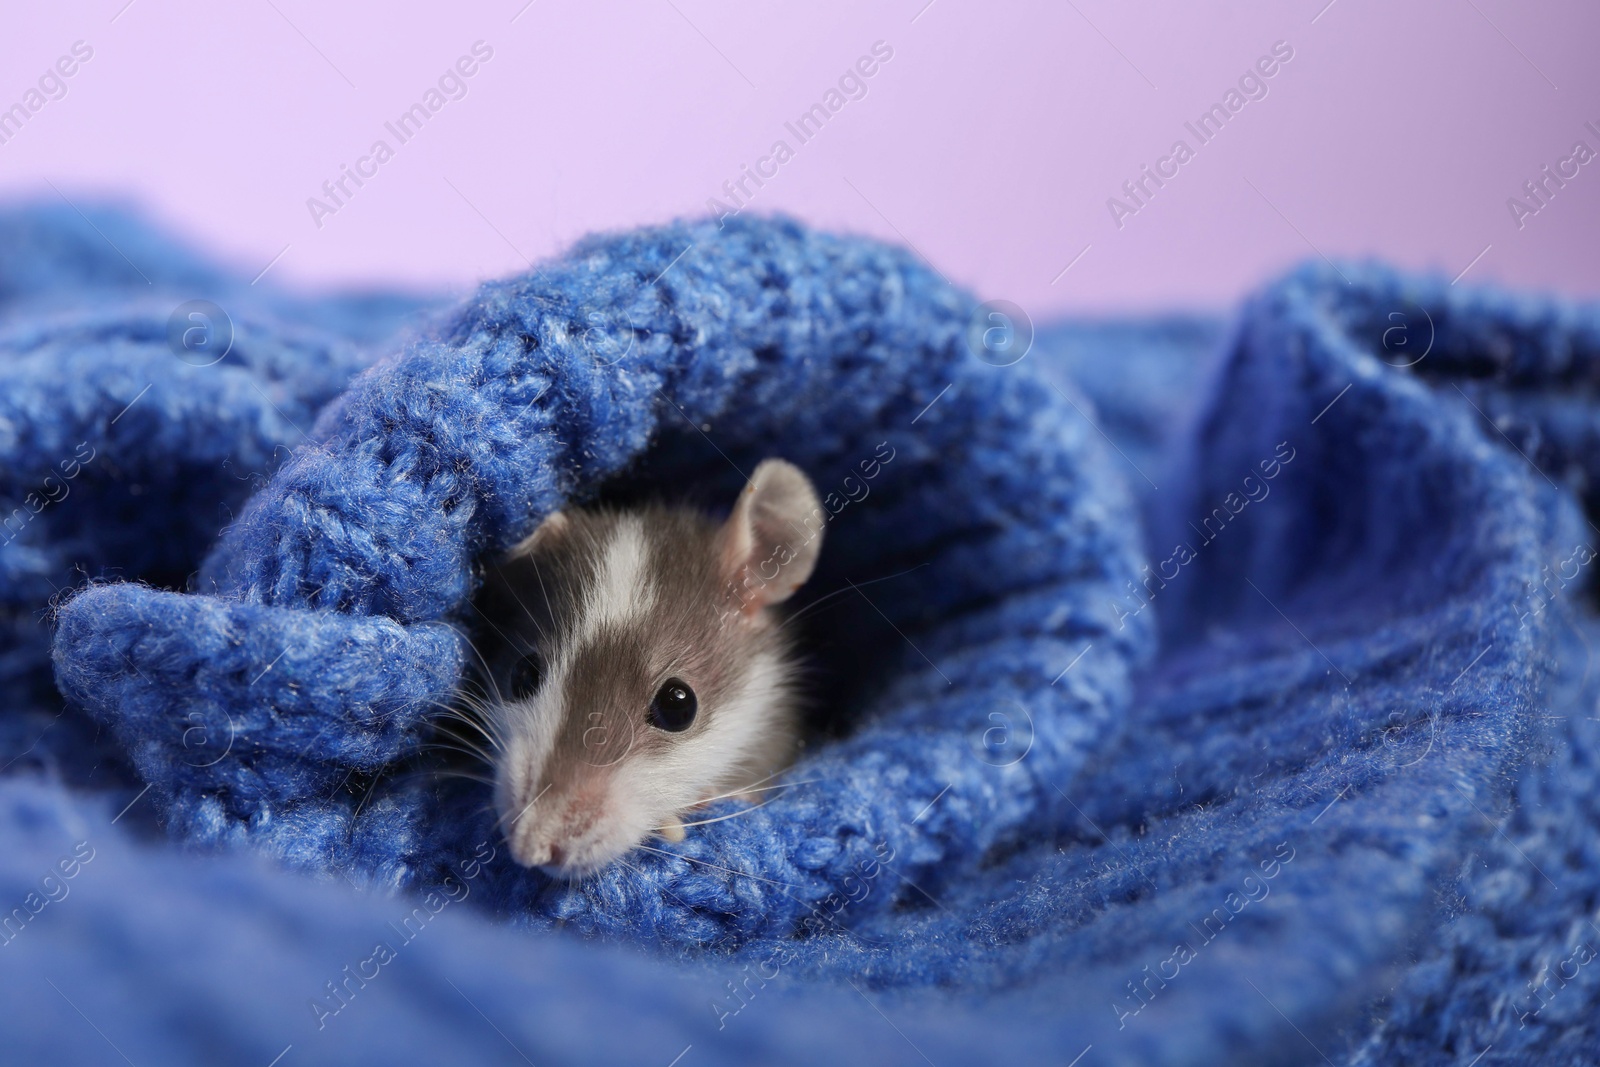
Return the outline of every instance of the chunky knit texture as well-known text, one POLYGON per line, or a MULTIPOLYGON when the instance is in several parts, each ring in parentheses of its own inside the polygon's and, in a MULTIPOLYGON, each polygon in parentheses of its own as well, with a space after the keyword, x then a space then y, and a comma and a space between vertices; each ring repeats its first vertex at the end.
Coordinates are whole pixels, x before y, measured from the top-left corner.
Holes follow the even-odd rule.
POLYGON ((683 224, 600 239, 401 329, 421 300, 262 293, 113 212, 94 216, 122 253, 64 214, 26 208, 0 218, 0 492, 13 519, 0 555, 6 717, 0 727, 0 892, 23 911, 0 945, 20 1058, 104 1056, 108 1040, 142 1063, 292 1061, 654 1062, 817 1062, 1094 1062, 1468 1063, 1592 1060, 1600 965, 1578 965, 1600 894, 1588 579, 1600 312, 1354 266, 1304 268, 1263 292, 1232 318, 1060 325, 1014 366, 973 342, 974 304, 903 251, 777 221, 683 224), (807 602, 818 729, 773 801, 572 887, 508 863, 480 785, 426 775, 428 722, 469 672, 478 567, 564 503, 660 495, 723 502, 764 455, 794 460, 841 504, 807 602), (216 366, 192 367, 167 349, 166 313, 191 298, 215 299, 237 324, 236 348, 216 366), (67 883, 40 880, 81 839, 96 855, 67 883))

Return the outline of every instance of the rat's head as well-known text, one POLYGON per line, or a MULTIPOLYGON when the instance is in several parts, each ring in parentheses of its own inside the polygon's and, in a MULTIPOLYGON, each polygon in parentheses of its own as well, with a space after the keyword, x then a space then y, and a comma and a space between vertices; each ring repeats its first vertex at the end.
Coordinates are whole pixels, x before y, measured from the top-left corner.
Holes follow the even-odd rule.
POLYGON ((752 784, 788 763, 796 737, 791 655, 769 607, 788 598, 810 575, 820 551, 825 515, 805 474, 784 461, 760 463, 723 525, 688 509, 662 508, 557 512, 491 570, 486 594, 495 602, 506 644, 491 664, 499 699, 489 707, 490 728, 499 740, 494 788, 501 828, 518 863, 578 877, 608 864, 653 834, 682 835, 679 814, 703 801, 752 784))

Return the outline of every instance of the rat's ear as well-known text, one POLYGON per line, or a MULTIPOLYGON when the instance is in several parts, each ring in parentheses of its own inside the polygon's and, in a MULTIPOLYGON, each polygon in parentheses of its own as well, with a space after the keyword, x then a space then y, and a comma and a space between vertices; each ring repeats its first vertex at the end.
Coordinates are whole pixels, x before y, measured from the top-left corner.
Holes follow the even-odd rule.
POLYGON ((759 464, 737 501, 719 536, 722 570, 731 590, 730 595, 745 615, 787 599, 811 576, 820 552, 827 517, 808 478, 797 467, 783 460, 769 459, 759 464))
POLYGON ((535 557, 568 537, 571 524, 567 515, 559 510, 548 515, 533 532, 498 558, 485 561, 484 582, 479 610, 486 620, 516 618, 520 607, 522 613, 528 612, 515 591, 526 584, 537 581, 541 562, 535 557))
POLYGON ((508 554, 508 559, 515 559, 532 555, 536 552, 549 547, 564 536, 570 525, 569 519, 564 512, 559 510, 549 514, 531 534, 512 548, 508 554))

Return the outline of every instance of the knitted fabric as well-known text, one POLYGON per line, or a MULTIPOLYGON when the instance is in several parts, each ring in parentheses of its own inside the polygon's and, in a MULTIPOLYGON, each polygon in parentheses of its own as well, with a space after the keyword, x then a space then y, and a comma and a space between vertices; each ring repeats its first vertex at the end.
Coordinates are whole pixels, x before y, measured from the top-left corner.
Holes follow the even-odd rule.
POLYGON ((96 215, 139 272, 69 218, 30 209, 0 219, 3 290, 0 495, 29 513, 0 552, 6 618, 0 888, 30 916, 3 937, 19 1057, 103 1055, 102 1034, 139 1063, 295 1060, 647 1061, 884 1062, 1458 1062, 1579 1062, 1592 1053, 1599 969, 1577 964, 1600 887, 1584 605, 1600 315, 1591 307, 1455 287, 1366 265, 1301 269, 1220 320, 1062 324, 1015 364, 986 348, 975 304, 901 250, 766 219, 684 224, 597 239, 396 334, 407 298, 300 298, 256 290, 115 214, 96 215), (769 804, 705 826, 575 886, 510 863, 479 785, 426 775, 429 723, 470 670, 479 568, 559 506, 660 495, 726 502, 766 455, 796 461, 835 504, 822 566, 802 602, 817 703, 812 744, 769 804), (193 367, 170 350, 165 311, 197 296, 222 303, 240 328, 225 360, 193 367), (76 840, 94 848, 60 900, 22 904, 76 840), (32 511, 47 476, 72 493, 32 511))

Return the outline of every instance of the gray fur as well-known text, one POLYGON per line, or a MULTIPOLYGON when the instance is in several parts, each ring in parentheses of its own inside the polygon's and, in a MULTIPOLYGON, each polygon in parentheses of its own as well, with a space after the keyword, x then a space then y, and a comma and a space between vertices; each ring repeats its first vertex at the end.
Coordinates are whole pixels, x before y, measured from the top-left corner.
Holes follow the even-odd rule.
POLYGON ((785 598, 810 572, 822 539, 796 520, 792 539, 797 546, 779 581, 749 580, 750 567, 770 557, 782 519, 797 519, 817 505, 809 480, 790 464, 764 462, 725 525, 689 509, 654 505, 636 509, 575 510, 549 521, 489 571, 482 601, 498 635, 488 660, 503 702, 493 705, 491 727, 502 741, 496 798, 513 852, 520 861, 580 874, 639 842, 620 844, 609 821, 628 803, 651 814, 645 833, 671 823, 699 801, 759 784, 792 761, 799 741, 794 648, 767 605, 785 598), (686 730, 673 734, 650 725, 646 714, 656 690, 671 677, 687 682, 698 698, 698 715, 686 730), (544 678, 532 695, 509 690, 516 661, 530 652, 544 663, 544 678), (625 600, 618 599, 617 576, 631 573, 625 549, 639 536, 644 551, 625 600))

